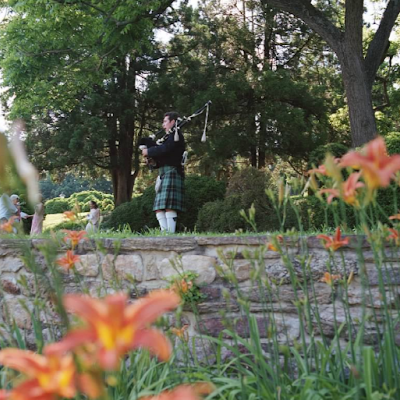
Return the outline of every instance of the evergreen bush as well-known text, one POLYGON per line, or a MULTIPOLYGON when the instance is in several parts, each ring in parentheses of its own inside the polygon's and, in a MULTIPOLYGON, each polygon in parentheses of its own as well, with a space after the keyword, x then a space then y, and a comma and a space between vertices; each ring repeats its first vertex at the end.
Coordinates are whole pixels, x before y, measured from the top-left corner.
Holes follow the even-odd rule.
POLYGON ((250 227, 238 213, 243 209, 247 211, 253 203, 256 210, 255 220, 256 226, 258 231, 275 230, 279 225, 276 213, 273 209, 272 205, 265 192, 266 188, 272 184, 271 175, 270 171, 261 171, 254 168, 247 168, 237 172, 229 182, 224 200, 207 203, 200 210, 196 224, 197 230, 201 231, 224 232, 233 232, 238 229, 249 229, 250 227))
POLYGON ((324 162, 327 153, 329 153, 335 157, 341 157, 349 151, 349 148, 343 144, 339 143, 330 143, 323 145, 319 146, 310 153, 308 167, 310 169, 318 166, 324 162))
MULTIPOLYGON (((127 223, 133 231, 141 231, 147 228, 155 228, 159 226, 153 210, 153 206, 155 195, 154 187, 150 186, 144 191, 142 195, 134 198, 131 202, 120 205, 114 210, 103 227, 107 228, 120 229, 127 223)), ((214 180, 214 178, 197 176, 187 176, 185 180, 186 212, 179 214, 178 221, 178 230, 193 230, 196 222, 199 210, 207 201, 223 198, 225 190, 225 184, 214 180)))
POLYGON ((398 132, 389 132, 384 138, 386 143, 387 151, 389 155, 400 154, 400 133, 398 132))
POLYGON ((68 199, 62 198, 57 198, 51 199, 45 202, 45 210, 46 214, 55 214, 62 213, 66 211, 70 210, 70 205, 68 199))
POLYGON ((77 202, 81 211, 82 212, 86 212, 90 211, 89 202, 94 200, 98 204, 99 208, 103 211, 103 202, 106 201, 105 206, 108 210, 109 209, 108 205, 114 205, 113 195, 100 192, 95 190, 85 191, 75 193, 68 198, 70 209, 74 208, 77 202))
POLYGON ((246 229, 246 223, 239 213, 242 208, 240 204, 240 197, 233 195, 222 200, 218 200, 204 204, 202 208, 199 211, 196 225, 196 229, 200 232, 217 232, 224 233, 233 232, 239 229, 246 229))
POLYGON ((216 180, 207 176, 188 175, 185 180, 185 201, 186 211, 180 214, 178 219, 179 229, 182 230, 193 230, 195 227, 199 211, 204 204, 216 200, 223 199, 226 191, 226 185, 224 182, 216 180))

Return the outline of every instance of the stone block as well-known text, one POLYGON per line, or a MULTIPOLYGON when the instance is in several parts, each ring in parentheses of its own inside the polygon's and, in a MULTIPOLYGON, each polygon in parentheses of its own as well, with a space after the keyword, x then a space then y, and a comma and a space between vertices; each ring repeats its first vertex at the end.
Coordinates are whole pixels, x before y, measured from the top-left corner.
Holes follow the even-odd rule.
POLYGON ((24 248, 29 249, 33 246, 31 240, 27 239, 17 239, 13 238, 11 239, 5 238, 1 238, 0 241, 0 256, 2 256, 17 255, 22 254, 22 249, 24 248))
POLYGON ((377 268, 374 264, 369 264, 365 266, 367 278, 369 285, 374 286, 379 285, 380 281, 385 285, 400 285, 400 267, 389 267, 385 266, 377 268))
POLYGON ((105 248, 112 249, 116 247, 125 252, 130 251, 175 251, 180 253, 193 250, 198 246, 195 238, 186 237, 188 238, 169 236, 164 237, 153 237, 139 238, 117 239, 106 239, 105 244, 105 248))
POLYGON ((24 266, 24 264, 20 257, 14 256, 7 256, 5 257, 1 257, 0 260, 0 273, 7 272, 15 272, 13 273, 20 271, 24 266))
POLYGON ((165 259, 161 262, 160 269, 160 277, 167 279, 182 272, 190 271, 199 275, 195 281, 196 285, 208 284, 212 283, 216 277, 216 259, 212 257, 197 255, 185 255, 180 259, 173 260, 165 259))
POLYGON ((15 295, 17 295, 21 294, 21 290, 18 284, 17 283, 16 279, 11 278, 7 279, 3 279, 1 280, 2 290, 7 293, 15 295))
POLYGON ((144 268, 142 258, 138 255, 133 254, 129 255, 119 255, 114 259, 114 255, 107 255, 103 260, 102 265, 103 275, 106 280, 113 280, 116 274, 119 279, 124 280, 132 278, 139 282, 141 282, 143 279, 144 268))
POLYGON ((359 266, 355 255, 353 254, 348 256, 343 264, 340 254, 336 254, 332 257, 325 251, 314 250, 312 253, 301 256, 290 257, 285 259, 283 258, 275 262, 266 260, 266 272, 268 276, 278 282, 287 283, 291 283, 291 274, 295 275, 299 281, 309 280, 318 281, 324 276, 325 272, 331 271, 332 274, 339 274, 343 276, 348 275, 352 270, 355 275, 358 275, 359 266))
POLYGON ((85 254, 80 256, 80 261, 75 265, 77 272, 81 275, 90 277, 94 277, 98 276, 99 272, 99 268, 100 260, 99 256, 95 254, 85 254))
POLYGON ((27 310, 32 310, 32 305, 27 302, 26 298, 22 297, 9 297, 4 300, 2 308, 3 318, 6 322, 8 315, 11 320, 14 320, 17 326, 22 329, 27 329, 31 328, 32 324, 31 316, 27 310))
POLYGON ((250 246, 258 246, 264 244, 268 236, 261 235, 263 236, 234 236, 230 235, 228 236, 216 236, 218 237, 202 236, 196 237, 197 244, 200 246, 232 246, 243 245, 247 247, 250 246))
POLYGON ((178 253, 171 251, 172 252, 157 251, 145 252, 141 252, 141 256, 143 260, 144 268, 144 274, 143 281, 156 280, 160 278, 159 272, 161 263, 166 259, 170 260, 174 260, 178 257, 178 253))
MULTIPOLYGON (((196 331, 200 333, 216 337, 225 329, 231 330, 240 337, 245 338, 250 337, 250 330, 249 321, 246 316, 240 316, 232 315, 224 319, 220 316, 208 317, 204 317, 197 322, 196 331)), ((260 337, 267 337, 268 323, 268 319, 262 316, 255 317, 260 337)), ((224 338, 231 337, 229 334, 223 334, 224 338)))

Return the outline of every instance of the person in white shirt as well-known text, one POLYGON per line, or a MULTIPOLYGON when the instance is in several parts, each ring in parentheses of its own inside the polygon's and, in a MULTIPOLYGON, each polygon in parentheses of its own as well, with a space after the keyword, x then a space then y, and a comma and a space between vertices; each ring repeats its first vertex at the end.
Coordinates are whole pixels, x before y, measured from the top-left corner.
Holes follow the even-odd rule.
POLYGON ((88 221, 89 221, 85 229, 88 232, 93 232, 91 233, 98 231, 100 222, 100 210, 98 207, 97 203, 94 201, 90 201, 89 204, 90 208, 90 212, 87 216, 88 221))
POLYGON ((3 193, 0 197, 0 220, 5 220, 6 218, 7 222, 11 217, 16 216, 19 212, 18 206, 15 204, 18 203, 19 198, 17 195, 13 195, 10 197, 7 193, 3 193))

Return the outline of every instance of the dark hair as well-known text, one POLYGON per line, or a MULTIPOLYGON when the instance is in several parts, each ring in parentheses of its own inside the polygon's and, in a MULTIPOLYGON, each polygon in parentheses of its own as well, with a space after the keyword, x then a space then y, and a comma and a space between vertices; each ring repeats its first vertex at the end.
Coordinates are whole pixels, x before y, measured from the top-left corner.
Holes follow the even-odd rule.
POLYGON ((95 209, 99 208, 98 207, 97 203, 95 201, 91 200, 90 202, 92 203, 95 209))
POLYGON ((170 121, 175 120, 175 121, 179 118, 179 114, 177 112, 171 111, 170 112, 166 112, 164 115, 164 117, 168 117, 170 121))

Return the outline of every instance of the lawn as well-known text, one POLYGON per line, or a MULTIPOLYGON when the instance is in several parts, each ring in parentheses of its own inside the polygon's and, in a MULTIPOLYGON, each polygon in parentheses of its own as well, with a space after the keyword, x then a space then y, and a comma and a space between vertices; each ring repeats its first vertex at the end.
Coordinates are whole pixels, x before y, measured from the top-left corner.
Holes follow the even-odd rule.
MULTIPOLYGON (((51 228, 63 222, 67 221, 64 214, 62 213, 58 213, 60 214, 47 214, 43 224, 43 230, 45 230, 49 228, 51 228)), ((84 217, 89 213, 85 212, 84 213, 80 213, 79 216, 84 218, 84 217)))

